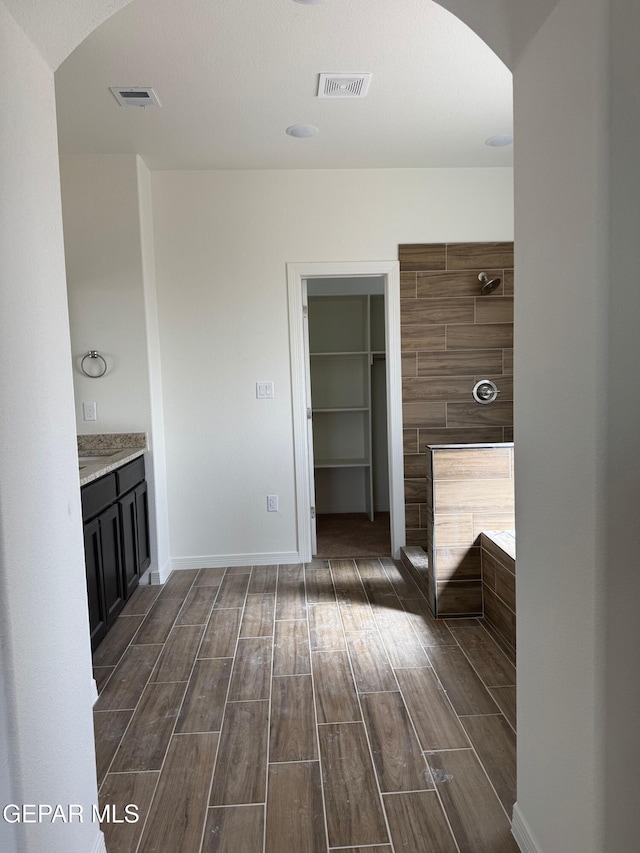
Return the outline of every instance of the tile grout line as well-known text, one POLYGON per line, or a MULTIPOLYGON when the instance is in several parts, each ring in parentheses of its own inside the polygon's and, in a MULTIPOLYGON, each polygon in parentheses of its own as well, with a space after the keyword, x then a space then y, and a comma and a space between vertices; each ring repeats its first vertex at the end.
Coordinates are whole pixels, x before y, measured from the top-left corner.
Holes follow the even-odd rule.
MULTIPOLYGON (((145 834, 149 818, 155 798, 157 794, 160 782, 161 776, 169 749, 171 743, 171 739, 173 735, 173 730, 167 742, 167 746, 158 773, 157 781, 150 799, 146 817, 139 836, 135 849, 132 853, 136 853, 140 850, 145 834)), ((182 609, 182 606, 176 614, 166 638, 162 650, 159 655, 151 672, 143 693, 151 682, 151 678, 164 651, 166 646, 166 643, 175 625, 179 613, 182 609)), ((185 599, 194 584, 198 574, 196 574, 193 581, 185 595, 185 599)), ((180 709, 184 700, 184 696, 188 687, 188 680, 185 689, 180 705, 180 709)), ((174 729, 178 719, 180 711, 178 710, 176 717, 176 721, 174 724, 174 729)), ((162 593, 161 591, 155 601, 157 601, 162 593)), ((132 716, 131 720, 135 714, 135 710, 132 716)), ((184 599, 183 601, 183 607, 184 605, 184 599)))
MULTIPOLYGON (((318 764, 320 779, 320 788, 323 810, 323 822, 325 835, 326 849, 328 853, 329 849, 329 839, 327 814, 322 756, 320 746, 319 729, 315 680, 313 672, 313 654, 311 646, 311 631, 308 617, 310 604, 308 600, 307 581, 307 567, 304 563, 303 575, 304 583, 305 605, 305 617, 309 657, 309 664, 311 680, 315 727, 316 746, 318 757, 318 764)), ((333 583, 333 577, 329 567, 329 575, 334 597, 335 600, 335 589, 333 583)))
MULTIPOLYGON (((344 637, 347 656, 352 677, 362 723, 362 727, 364 732, 376 786, 378 792, 379 802, 387 833, 392 853, 395 853, 395 848, 385 807, 377 771, 373 757, 373 752, 370 741, 368 730, 365 722, 360 695, 355 677, 351 655, 342 617, 342 611, 338 608, 344 637)), ((374 618, 374 622, 378 636, 382 645, 385 655, 387 655, 386 649, 374 618)), ((361 577, 357 567, 357 562, 353 560, 355 570, 362 586, 361 577)), ((366 591, 363 586, 364 593, 368 604, 368 597, 366 591)), ((332 577, 334 569, 330 566, 332 577)))
MULTIPOLYGON (((433 785, 433 790, 438 800, 443 815, 450 832, 453 842, 458 852, 461 853, 450 820, 439 792, 424 750, 420 741, 414 721, 403 693, 402 688, 396 676, 396 668, 392 668, 393 675, 398 687, 398 691, 400 695, 409 721, 425 764, 425 778, 430 779, 433 785)), ((402 609, 402 614, 408 615, 401 598, 398 596, 402 609)), ((424 651, 430 665, 431 663, 427 653, 418 636, 420 644, 424 651)), ((383 564, 381 564, 384 574, 388 577, 383 564)), ((465 736, 469 739, 465 731, 465 736)))
MULTIPOLYGON (((211 796, 215 774, 220 753, 220 747, 225 720, 228 702, 228 698, 234 671, 242 623, 244 616, 248 590, 250 583, 252 571, 249 574, 249 580, 244 595, 243 602, 240 608, 224 608, 227 609, 238 609, 242 610, 239 620, 232 666, 230 671, 222 717, 220 723, 220 730, 209 784, 207 793, 205 813, 200 840, 197 850, 201 851, 204 843, 206 827, 211 806, 211 796)), ((223 580, 227 578, 227 570, 225 569, 223 580)), ((215 606, 215 601, 211 611, 210 620, 215 606)), ((206 628, 203 634, 203 639, 206 632, 206 628)), ((220 587, 222 587, 222 581, 220 587)))
POLYGON ((276 570, 277 574, 276 581, 276 590, 273 596, 273 612, 271 642, 271 662, 269 682, 269 696, 267 730, 267 746, 265 768, 265 787, 263 817, 263 853, 266 853, 267 837, 267 818, 269 787, 269 770, 270 764, 271 742, 272 705, 273 689, 273 675, 275 652, 275 628, 278 597, 278 592, 280 580, 280 566, 276 570))

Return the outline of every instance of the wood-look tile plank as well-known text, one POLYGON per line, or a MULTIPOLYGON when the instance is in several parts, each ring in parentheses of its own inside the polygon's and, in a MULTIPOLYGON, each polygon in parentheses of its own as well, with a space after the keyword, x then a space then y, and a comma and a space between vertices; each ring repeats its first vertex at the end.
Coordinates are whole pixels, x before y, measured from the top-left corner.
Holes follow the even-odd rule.
POLYGON ((141 615, 146 615, 162 590, 162 586, 158 585, 144 584, 146 585, 139 585, 126 603, 121 613, 122 616, 141 615))
POLYGON ((288 851, 299 853, 325 853, 327 847, 319 765, 316 761, 270 765, 265 844, 265 853, 284 853, 288 851))
POLYGON ((210 804, 215 806, 258 803, 265 802, 269 709, 269 701, 231 702, 226 708, 210 799, 210 804))
POLYGON ((212 568, 204 568, 200 569, 194 583, 194 587, 205 586, 210 586, 219 587, 225 574, 225 567, 214 567, 212 568))
POLYGON ((491 714, 499 712, 498 707, 460 649, 452 647, 437 646, 430 649, 429 654, 433 666, 454 708, 459 715, 486 714, 491 714))
POLYGON ((430 612, 427 601, 423 599, 412 599, 403 601, 403 606, 407 614, 407 618, 422 644, 428 651, 431 646, 442 645, 454 646, 456 641, 444 621, 435 619, 430 612))
POLYGON ((220 586, 214 608, 215 609, 239 608, 244 606, 248 586, 250 578, 250 574, 232 574, 224 578, 220 586))
POLYGON ((373 612, 366 598, 366 594, 361 586, 355 596, 345 591, 337 592, 338 604, 343 626, 345 632, 357 632, 372 631, 376 629, 376 623, 374 619, 373 612))
POLYGON ((447 424, 447 407, 446 402, 409 401, 403 404, 403 423, 405 428, 409 428, 414 427, 420 429, 426 428, 445 427, 447 424))
POLYGON ((429 244, 401 244, 398 248, 398 255, 400 264, 400 268, 403 273, 416 270, 443 270, 446 266, 446 256, 447 246, 443 243, 431 243, 429 244))
POLYGON ((186 687, 186 682, 174 683, 149 684, 143 694, 126 733, 117 752, 111 768, 112 772, 160 770, 174 727, 186 687))
MULTIPOLYGON (((417 298, 462 297, 476 297, 479 292, 478 271, 466 272, 462 271, 456 272, 431 272, 423 271, 416 274, 416 286, 417 298)), ((500 268, 492 270, 485 265, 481 270, 486 271, 490 277, 500 276, 502 271, 500 268)), ((494 293, 502 293, 502 285, 494 293)))
POLYGON ((318 604, 308 606, 308 616, 311 650, 316 651, 344 650, 346 648, 338 604, 318 604))
POLYGON ((447 244, 447 270, 483 270, 487 268, 494 268, 500 270, 513 267, 514 247, 513 242, 470 242, 447 244))
POLYGON ((213 586, 202 586, 198 587, 194 586, 188 593, 186 597, 182 608, 178 615, 175 624, 176 626, 187 625, 203 625, 207 623, 210 614, 217 595, 217 587, 213 586))
MULTIPOLYGON (((393 667, 429 666, 429 662, 423 647, 414 631, 404 611, 389 608, 377 611, 375 615, 378 628, 389 657, 390 662, 393 667)), ((397 606, 401 607, 400 602, 396 600, 397 606)))
POLYGON ((229 702, 269 699, 272 659, 272 641, 270 637, 239 639, 228 696, 229 702))
POLYGON ((101 810, 108 804, 114 807, 118 818, 125 820, 121 823, 109 820, 101 823, 101 827, 109 853, 135 853, 158 781, 159 772, 149 772, 145 773, 127 773, 109 774, 100 792, 99 801, 101 810), (137 807, 138 820, 132 824, 126 821, 125 807, 133 804, 137 807))
POLYGON ((319 726, 319 734, 329 845, 337 847, 388 843, 389 840, 363 724, 359 723, 343 723, 319 726))
POLYGON ((278 676, 310 674, 311 670, 311 665, 308 628, 306 620, 289 620, 275 622, 275 630, 273 656, 273 675, 278 676))
POLYGON ((248 853, 263 853, 264 827, 264 805, 250 805, 248 806, 238 806, 209 808, 202 847, 202 853, 248 853))
POLYGON ((348 649, 358 692, 361 693, 397 690, 397 685, 383 645, 377 632, 363 632, 363 633, 347 635, 348 649))
POLYGON ((313 567, 310 565, 305 566, 305 580, 307 596, 307 603, 314 604, 330 602, 335 602, 335 594, 331 571, 328 566, 313 567))
POLYGON ((355 559, 331 559, 330 564, 333 581, 336 591, 356 588, 360 586, 360 577, 356 567, 355 559))
POLYGON ((270 739, 269 762, 279 762, 317 760, 316 727, 312 680, 310 674, 300 676, 287 676, 274 678, 272 682, 270 739))
POLYGON ((414 724, 422 750, 468 748, 470 744, 461 725, 432 669, 428 668, 413 668, 409 669, 399 669, 395 671, 405 703, 414 724))
POLYGON ((168 599, 156 599, 132 641, 137 645, 164 643, 167 638, 183 604, 183 598, 170 598, 168 599))
POLYGON ((456 297, 452 298, 418 298, 411 300, 402 300, 401 305, 401 325, 417 325, 474 323, 474 297, 464 298, 456 297))
POLYGON ((233 660, 229 658, 222 659, 212 659, 196 660, 193 671, 176 726, 175 733, 190 733, 220 731, 233 660))
POLYGON ((93 654, 93 666, 115 666, 120 659, 144 620, 144 615, 118 616, 107 635, 93 654))
POLYGON ((427 759, 439 794, 461 853, 518 853, 518 848, 510 832, 510 822, 474 753, 470 750, 428 753, 427 759))
POLYGON ((251 574, 252 566, 248 565, 241 566, 230 566, 226 568, 225 577, 229 577, 234 575, 243 574, 251 574))
POLYGON ((115 668, 115 666, 104 666, 100 667, 93 667, 93 677, 96 683, 96 688, 99 693, 101 693, 109 679, 115 668))
POLYGON ((236 609, 213 610, 198 653, 198 658, 214 658, 233 657, 235 653, 243 609, 235 608, 236 609))
POLYGON ((504 426, 509 427, 513 422, 513 403, 509 401, 497 401, 488 406, 483 406, 481 411, 476 403, 453 402, 447 405, 447 424, 453 428, 478 427, 486 425, 504 426))
POLYGON ((515 732, 517 725, 516 686, 501 687, 489 688, 489 692, 496 702, 515 732))
POLYGON ((475 322, 480 324, 487 323, 513 323, 514 311, 514 301, 512 296, 490 298, 484 297, 477 297, 475 301, 476 305, 475 322))
POLYGON ((507 813, 511 814, 516 798, 516 736, 504 717, 501 715, 462 717, 461 722, 470 738, 483 765, 507 813))
POLYGON ((362 710, 368 734, 371 750, 381 792, 418 791, 432 789, 433 785, 422 752, 400 693, 387 692, 361 695, 362 710))
POLYGON ((516 682, 516 669, 493 640, 481 626, 477 625, 472 627, 451 628, 454 637, 462 648, 475 670, 486 685, 490 687, 514 686, 516 682))
POLYGON ((277 565, 252 566, 251 578, 248 589, 249 594, 276 594, 278 568, 277 565))
POLYGON ((399 598, 403 600, 412 600, 414 599, 423 600, 423 596, 420 590, 406 568, 402 564, 391 559, 384 558, 381 562, 384 570, 399 598))
POLYGON ((98 785, 100 786, 106 775, 110 764, 119 746, 133 713, 133 709, 123 711, 107 711, 94 713, 94 730, 97 776, 98 785))
POLYGON ((125 653, 99 697, 95 705, 95 711, 135 709, 137 704, 150 677, 157 660, 162 650, 162 645, 130 646, 125 653))
POLYGON ((384 796, 383 800, 395 849, 404 853, 423 853, 423 851, 434 851, 434 853, 457 853, 457 848, 435 790, 422 792, 390 794, 384 796))
POLYGON ((305 619, 306 611, 304 585, 304 568, 302 564, 286 566, 279 566, 276 600, 276 620, 305 619))
POLYGON ((475 351, 464 351, 421 353, 417 353, 417 376, 460 376, 493 375, 502 373, 502 350, 483 350, 475 351))
POLYGON ((218 739, 217 733, 179 735, 172 738, 138 853, 166 853, 173 850, 182 853, 199 853, 203 828, 207 814, 207 795, 215 758, 218 739))
POLYGON ((375 846, 340 848, 341 853, 392 853, 392 848, 388 845, 377 845, 375 846))
POLYGON ((199 570, 194 568, 193 570, 174 570, 162 588, 159 598, 164 600, 174 598, 180 598, 184 600, 188 592, 198 576, 199 570))
POLYGON ((256 637, 273 636, 274 629, 275 595, 271 594, 248 594, 245 605, 243 618, 240 631, 240 637, 256 637))
POLYGON ((332 651, 328 652, 313 652, 312 657, 314 683, 318 723, 335 723, 361 720, 360 708, 348 658, 346 651, 332 651))
POLYGON ((204 629, 201 625, 174 627, 166 642, 162 653, 150 680, 156 682, 179 682, 188 680, 196 657, 204 629))

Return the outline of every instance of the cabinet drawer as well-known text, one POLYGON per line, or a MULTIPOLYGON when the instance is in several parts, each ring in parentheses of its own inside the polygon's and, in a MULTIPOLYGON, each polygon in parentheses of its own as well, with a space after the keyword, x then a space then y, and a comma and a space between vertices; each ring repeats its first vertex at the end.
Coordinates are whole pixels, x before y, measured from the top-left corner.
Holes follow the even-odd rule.
POLYGON ((115 472, 112 472, 91 483, 83 486, 81 491, 82 517, 84 521, 88 520, 96 515, 115 501, 117 496, 115 472))
POLYGON ((145 472, 144 457, 140 456, 118 469, 114 472, 117 479, 117 496, 122 495, 134 487, 145 479, 145 472))

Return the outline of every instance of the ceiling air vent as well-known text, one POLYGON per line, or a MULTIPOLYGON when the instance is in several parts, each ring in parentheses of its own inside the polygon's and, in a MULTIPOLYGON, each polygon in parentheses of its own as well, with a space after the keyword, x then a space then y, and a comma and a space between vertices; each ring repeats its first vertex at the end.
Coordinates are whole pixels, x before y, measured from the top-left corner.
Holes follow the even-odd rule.
POLYGON ((368 90, 371 74, 369 73, 353 73, 349 74, 345 73, 338 74, 334 73, 321 73, 319 76, 318 97, 325 98, 361 98, 366 96, 368 90))
POLYGON ((156 106, 161 106, 157 96, 151 87, 109 87, 118 102, 121 106, 145 107, 156 106))

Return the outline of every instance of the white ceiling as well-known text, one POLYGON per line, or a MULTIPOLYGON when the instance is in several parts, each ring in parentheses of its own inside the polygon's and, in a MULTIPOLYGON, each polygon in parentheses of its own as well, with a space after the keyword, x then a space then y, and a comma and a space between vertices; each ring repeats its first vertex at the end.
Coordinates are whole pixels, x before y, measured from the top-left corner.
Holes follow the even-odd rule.
POLYGON ((225 169, 459 167, 512 165, 512 147, 494 149, 483 144, 487 137, 512 132, 511 72, 470 29, 431 0, 330 0, 318 5, 305 5, 288 0, 135 0, 92 33, 56 71, 60 149, 63 154, 140 154, 151 169, 225 169), (320 72, 372 72, 369 94, 363 99, 317 99, 317 79, 320 72), (153 86, 160 99, 161 109, 120 108, 109 86, 153 86), (319 134, 306 140, 288 137, 284 129, 297 123, 317 125, 319 134))

